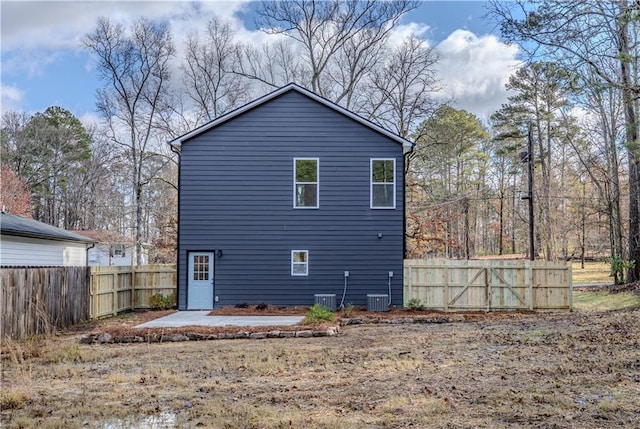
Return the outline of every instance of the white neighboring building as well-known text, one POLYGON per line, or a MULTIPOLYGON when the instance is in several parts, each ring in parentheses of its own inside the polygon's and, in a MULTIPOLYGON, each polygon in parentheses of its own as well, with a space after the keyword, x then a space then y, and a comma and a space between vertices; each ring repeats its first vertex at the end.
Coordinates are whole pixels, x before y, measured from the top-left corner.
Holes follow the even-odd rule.
POLYGON ((87 266, 87 249, 92 246, 94 240, 32 219, 1 212, 0 217, 0 266, 9 267, 79 266, 87 266))
POLYGON ((91 266, 121 266, 144 265, 148 265, 148 245, 143 243, 140 263, 137 263, 135 252, 135 241, 120 234, 104 230, 74 230, 73 233, 87 237, 97 244, 88 250, 88 264, 91 266))

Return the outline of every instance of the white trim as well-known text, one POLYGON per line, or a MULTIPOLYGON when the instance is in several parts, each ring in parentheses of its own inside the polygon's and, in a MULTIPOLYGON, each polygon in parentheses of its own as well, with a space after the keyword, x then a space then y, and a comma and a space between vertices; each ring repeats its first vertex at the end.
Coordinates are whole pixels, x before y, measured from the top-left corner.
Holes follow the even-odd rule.
POLYGON ((370 158, 370 171, 369 175, 370 187, 370 209, 396 209, 396 177, 397 173, 396 168, 396 158, 370 158), (373 206, 373 188, 374 184, 381 185, 389 185, 389 182, 373 182, 373 161, 393 161, 393 206, 373 206))
POLYGON ((309 270, 309 251, 307 250, 292 250, 291 253, 291 275, 294 276, 308 276, 309 270), (295 273, 294 270, 294 253, 305 253, 306 255, 306 262, 295 262, 296 265, 304 265, 306 269, 304 273, 295 273))
POLYGON ((401 144, 406 151, 410 151, 414 144, 390 131, 318 95, 294 83, 290 83, 282 87, 220 117, 208 123, 169 142, 171 146, 178 150, 180 149, 183 142, 197 135, 221 124, 253 108, 269 101, 288 91, 293 90, 310 98, 340 113, 401 144))
POLYGON ((297 158, 293 157, 293 208, 298 209, 319 209, 319 201, 320 179, 320 159, 318 158, 301 157, 297 158), (296 182, 296 162, 299 160, 309 160, 316 161, 316 182, 296 182), (297 184, 316 184, 316 206, 296 206, 297 194, 297 184))

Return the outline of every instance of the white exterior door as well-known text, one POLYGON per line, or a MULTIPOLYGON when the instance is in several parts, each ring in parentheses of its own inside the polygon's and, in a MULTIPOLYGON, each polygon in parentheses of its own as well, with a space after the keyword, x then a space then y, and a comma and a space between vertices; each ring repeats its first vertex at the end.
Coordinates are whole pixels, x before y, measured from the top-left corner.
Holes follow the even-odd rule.
POLYGON ((188 271, 188 281, 187 308, 191 310, 212 309, 214 301, 214 254, 211 252, 189 252, 188 271))

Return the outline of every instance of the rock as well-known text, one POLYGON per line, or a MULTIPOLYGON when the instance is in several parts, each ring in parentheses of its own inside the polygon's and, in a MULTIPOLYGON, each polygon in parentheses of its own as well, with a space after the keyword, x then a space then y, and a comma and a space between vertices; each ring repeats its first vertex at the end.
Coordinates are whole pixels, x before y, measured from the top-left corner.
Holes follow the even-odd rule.
POLYGON ((199 341, 208 339, 208 336, 204 334, 194 333, 187 333, 187 338, 188 336, 189 340, 195 341, 199 341))
POLYGON ((249 338, 249 334, 248 332, 244 332, 240 331, 242 332, 237 332, 234 337, 236 339, 244 339, 249 338))
POLYGON ((340 319, 339 323, 341 327, 342 326, 353 325, 359 324, 362 324, 363 322, 362 318, 348 318, 344 319, 340 319))
POLYGON ((186 335, 176 334, 166 334, 162 336, 160 341, 163 342, 175 342, 188 341, 189 339, 186 335))
POLYGON ((309 330, 305 330, 303 331, 298 331, 295 333, 295 337, 302 338, 308 338, 313 336, 313 331, 309 330))
POLYGON ((97 342, 99 342, 101 344, 107 343, 111 343, 113 342, 113 338, 110 334, 106 333, 101 333, 97 338, 97 342))
POLYGON ((263 339, 267 337, 267 333, 261 332, 254 332, 256 333, 251 333, 249 336, 250 339, 263 339))
POLYGON ((128 337, 129 342, 134 343, 143 342, 145 341, 143 337, 139 336, 130 336, 132 337, 128 337))
POLYGON ((92 334, 84 334, 80 339, 80 344, 93 344, 95 341, 96 343, 97 336, 92 334))
POLYGON ((313 331, 312 334, 313 337, 324 337, 328 336, 327 333, 327 331, 317 330, 319 331, 313 331))
POLYGON ((276 338, 280 337, 280 331, 276 331, 278 330, 274 331, 271 331, 266 333, 266 337, 269 338, 276 338))
POLYGON ((290 338, 294 337, 296 333, 293 331, 283 331, 281 332, 280 333, 280 338, 290 338))

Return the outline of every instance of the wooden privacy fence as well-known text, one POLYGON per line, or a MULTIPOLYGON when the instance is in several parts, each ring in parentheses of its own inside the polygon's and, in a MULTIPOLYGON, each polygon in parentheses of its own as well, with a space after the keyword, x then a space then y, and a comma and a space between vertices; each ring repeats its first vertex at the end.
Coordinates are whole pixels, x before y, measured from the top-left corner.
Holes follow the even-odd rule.
POLYGON ((6 335, 12 338, 21 338, 31 335, 51 332, 53 328, 63 328, 87 320, 89 316, 89 267, 59 267, 39 268, 31 267, 29 268, 0 268, 0 277, 2 293, 0 303, 2 328, 2 338, 6 335))
POLYGON ((571 263, 521 260, 463 260, 428 259, 424 260, 404 260, 404 307, 412 299, 417 299, 427 308, 449 311, 480 310, 486 311, 499 310, 571 310, 573 306, 572 295, 571 263))
POLYGON ((156 294, 162 294, 166 296, 176 293, 177 275, 175 266, 159 265, 147 265, 145 266, 130 266, 92 267, 91 274, 91 294, 90 315, 91 319, 115 315, 121 312, 131 310, 149 308, 150 298, 156 294))

